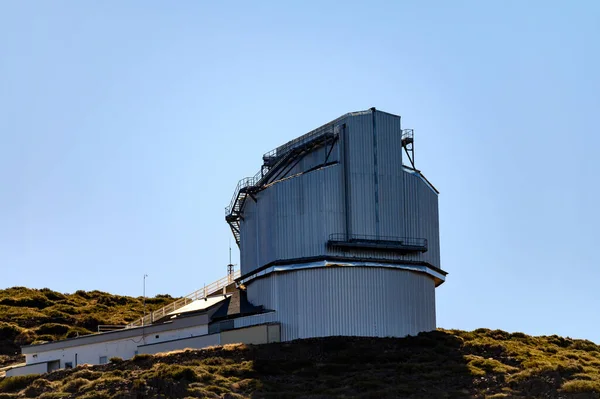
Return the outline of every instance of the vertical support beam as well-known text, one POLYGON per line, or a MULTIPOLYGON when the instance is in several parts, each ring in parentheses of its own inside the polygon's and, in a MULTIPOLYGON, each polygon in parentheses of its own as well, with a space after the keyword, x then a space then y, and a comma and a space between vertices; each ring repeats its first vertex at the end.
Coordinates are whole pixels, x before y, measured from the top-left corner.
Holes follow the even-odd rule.
POLYGON ((379 238, 380 236, 380 226, 379 203, 378 164, 378 155, 376 121, 376 109, 371 107, 372 115, 372 123, 373 145, 374 172, 374 184, 375 206, 375 223, 376 237, 379 238))
POLYGON ((352 231, 351 220, 351 203, 350 196, 351 192, 350 188, 349 165, 349 148, 346 122, 342 126, 342 131, 340 144, 342 145, 342 158, 343 156, 342 164, 344 184, 343 185, 344 204, 345 216, 345 230, 346 240, 350 240, 352 231))

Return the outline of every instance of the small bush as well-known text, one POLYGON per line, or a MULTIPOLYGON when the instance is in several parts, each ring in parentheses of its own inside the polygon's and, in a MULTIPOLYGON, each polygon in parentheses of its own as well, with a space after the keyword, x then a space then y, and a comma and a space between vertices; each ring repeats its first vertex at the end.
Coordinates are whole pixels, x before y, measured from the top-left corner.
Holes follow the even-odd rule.
POLYGON ((84 368, 81 369, 72 374, 72 378, 83 378, 90 381, 95 380, 101 377, 103 373, 84 368))
POLYGON ((26 375, 20 376, 7 377, 0 381, 0 392, 4 392, 9 393, 18 391, 28 386, 28 385, 39 377, 38 375, 26 375))
POLYGON ((51 301, 56 301, 65 299, 65 295, 61 293, 53 291, 48 288, 43 288, 38 291, 41 293, 48 299, 51 301))
POLYGON ((111 357, 109 360, 110 363, 115 364, 119 364, 123 363, 124 360, 122 358, 118 357, 111 357))
POLYGON ((39 397, 39 399, 59 399, 71 396, 69 393, 61 392, 46 392, 39 397))
POLYGON ((74 378, 74 379, 67 381, 65 385, 61 388, 63 392, 76 393, 80 390, 80 388, 88 384, 90 381, 84 378, 74 378))
POLYGON ((137 354, 139 355, 135 355, 132 360, 135 363, 140 363, 144 361, 148 360, 152 358, 152 355, 148 354, 137 354))
POLYGON ((28 398, 36 398, 45 392, 52 391, 52 383, 44 378, 38 378, 29 385, 24 389, 23 394, 28 398))
POLYGON ((36 335, 34 331, 30 330, 23 330, 20 334, 16 336, 14 340, 15 344, 19 345, 19 346, 32 344, 31 343, 36 339, 36 335))
POLYGON ((600 393, 600 381, 580 380, 572 380, 564 383, 561 388, 563 392, 572 393, 592 393, 590 392, 600 393))
POLYGON ((41 335, 48 334, 57 335, 61 335, 67 333, 70 327, 66 325, 62 324, 54 323, 46 323, 37 328, 37 333, 41 335))
POLYGON ((79 296, 83 298, 88 299, 90 298, 90 296, 86 291, 82 290, 78 290, 73 294, 79 296))

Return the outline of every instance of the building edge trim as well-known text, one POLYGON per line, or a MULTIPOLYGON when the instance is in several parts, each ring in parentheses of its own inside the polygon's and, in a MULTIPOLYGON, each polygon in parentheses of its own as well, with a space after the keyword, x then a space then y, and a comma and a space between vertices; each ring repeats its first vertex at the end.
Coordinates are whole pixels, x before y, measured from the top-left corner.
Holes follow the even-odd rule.
POLYGON ((272 264, 241 277, 237 280, 238 284, 245 285, 257 279, 265 277, 273 273, 290 272, 300 270, 321 268, 334 267, 360 267, 383 268, 403 270, 426 274, 434 279, 436 287, 442 284, 445 280, 447 272, 429 265, 424 264, 394 263, 352 259, 354 260, 338 260, 331 258, 319 260, 308 261, 291 264, 272 264))

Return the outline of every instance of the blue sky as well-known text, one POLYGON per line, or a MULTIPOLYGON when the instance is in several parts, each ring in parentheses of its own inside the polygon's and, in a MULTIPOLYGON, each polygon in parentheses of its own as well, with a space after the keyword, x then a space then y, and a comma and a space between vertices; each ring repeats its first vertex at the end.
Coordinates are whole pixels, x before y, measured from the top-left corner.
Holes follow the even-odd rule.
POLYGON ((371 107, 402 115, 404 128, 415 128, 416 164, 440 191, 442 267, 450 273, 446 283, 436 290, 439 327, 470 329, 481 327, 586 338, 600 342, 600 264, 598 260, 600 213, 598 209, 600 77, 600 5, 596 2, 511 1, 345 2, 231 2, 72 2, 2 2, 0 13, 0 289, 16 285, 70 292, 95 289, 134 296, 142 295, 142 274, 148 273, 147 294, 183 295, 225 275, 230 235, 223 213, 239 178, 255 174, 265 152, 344 113, 371 107))

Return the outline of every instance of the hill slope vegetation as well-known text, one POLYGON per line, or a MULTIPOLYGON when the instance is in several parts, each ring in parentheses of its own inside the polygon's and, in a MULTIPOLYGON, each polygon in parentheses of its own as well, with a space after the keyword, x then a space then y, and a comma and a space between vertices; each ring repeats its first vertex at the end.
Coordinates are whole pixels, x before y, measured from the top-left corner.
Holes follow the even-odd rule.
MULTIPOLYGON (((101 324, 119 325, 128 323, 140 317, 143 313, 143 302, 141 297, 136 298, 109 294, 101 291, 78 291, 72 294, 63 294, 46 288, 37 290, 21 287, 0 290, 0 367, 20 360, 20 346, 47 341, 53 341, 88 334, 97 331, 97 326, 101 324)), ((154 298, 146 298, 146 310, 155 310, 175 300, 167 295, 160 295, 154 298)))
MULTIPOLYGON (((479 329, 474 331, 440 330, 405 338, 380 338, 334 337, 255 346, 233 345, 196 350, 187 350, 153 356, 140 355, 129 361, 113 358, 109 364, 100 366, 81 366, 44 375, 0 378, 0 398, 74 398, 97 399, 138 398, 336 398, 352 397, 375 398, 600 398, 600 346, 588 341, 553 336, 535 337, 497 330, 479 329)), ((0 292, 3 329, 0 336, 6 348, 13 348, 24 335, 28 340, 64 338, 71 331, 90 333, 97 324, 124 323, 137 317, 141 308, 141 299, 115 296, 95 291, 64 295, 48 290, 32 290, 15 288, 0 292), (18 333, 12 342, 4 332, 16 326, 18 333), (31 306, 44 299, 50 302, 49 306, 31 306), (59 330, 47 327, 52 323, 66 327, 59 330), (10 298, 17 304, 9 304, 2 298, 10 298)), ((152 305, 159 306, 172 299, 160 296, 152 305)))

